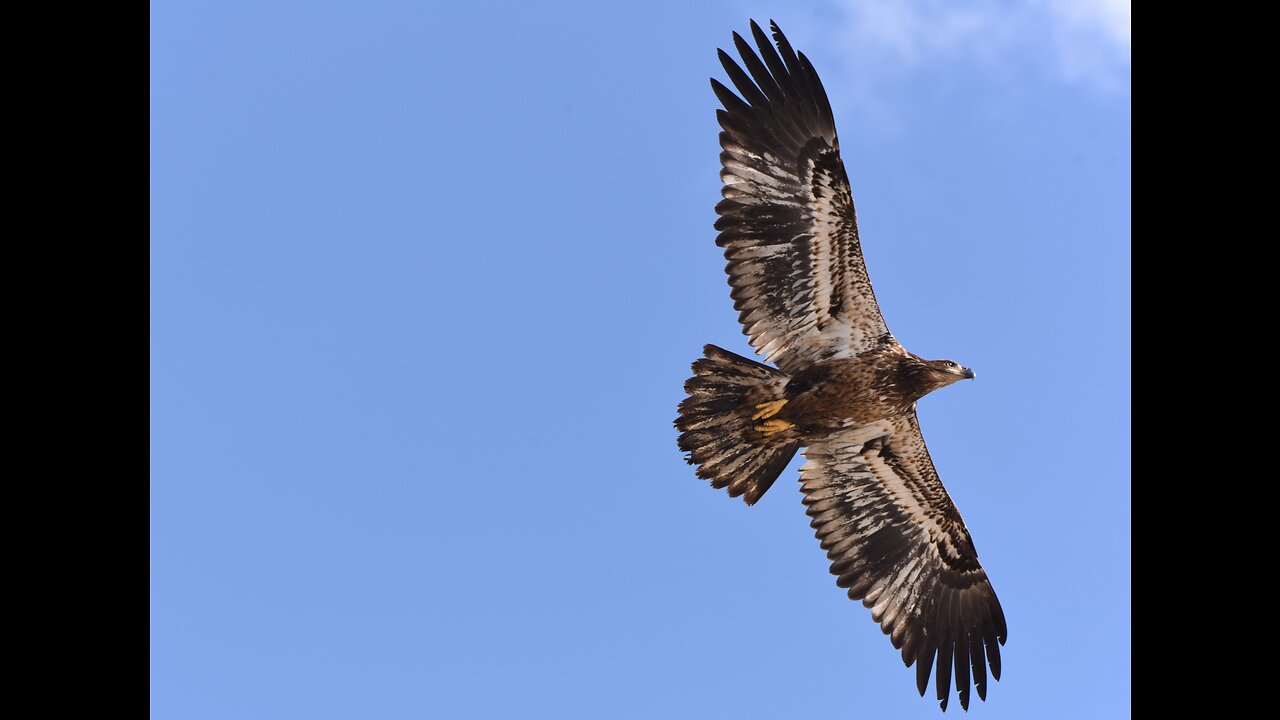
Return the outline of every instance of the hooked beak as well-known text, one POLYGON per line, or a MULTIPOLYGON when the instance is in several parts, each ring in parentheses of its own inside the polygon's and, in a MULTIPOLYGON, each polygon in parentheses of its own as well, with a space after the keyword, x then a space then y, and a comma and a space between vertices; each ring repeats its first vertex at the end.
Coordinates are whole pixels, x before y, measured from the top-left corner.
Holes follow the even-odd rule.
POLYGON ((976 376, 973 370, 969 368, 965 367, 966 368, 961 368, 961 372, 962 376, 966 379, 974 379, 976 376))

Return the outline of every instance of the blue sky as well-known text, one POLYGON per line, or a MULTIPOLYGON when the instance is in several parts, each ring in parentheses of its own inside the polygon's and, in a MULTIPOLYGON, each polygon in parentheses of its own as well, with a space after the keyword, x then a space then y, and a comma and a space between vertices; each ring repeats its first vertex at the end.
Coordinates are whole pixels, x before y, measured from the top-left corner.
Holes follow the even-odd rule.
POLYGON ((915 353, 958 360, 979 376, 922 400, 920 417, 939 471, 964 515, 1009 619, 1003 678, 969 713, 989 718, 1127 717, 1130 699, 1130 38, 1128 2, 878 2, 554 3, 152 2, 150 42, 150 696, 152 718, 711 717, 938 717, 867 612, 837 589, 801 507, 795 463, 755 508, 698 481, 677 450, 672 422, 690 364, 705 342, 750 354, 732 310, 712 225, 720 187, 711 75, 723 78, 714 54, 753 18, 775 18, 822 75, 834 109, 870 272, 890 328, 915 353))

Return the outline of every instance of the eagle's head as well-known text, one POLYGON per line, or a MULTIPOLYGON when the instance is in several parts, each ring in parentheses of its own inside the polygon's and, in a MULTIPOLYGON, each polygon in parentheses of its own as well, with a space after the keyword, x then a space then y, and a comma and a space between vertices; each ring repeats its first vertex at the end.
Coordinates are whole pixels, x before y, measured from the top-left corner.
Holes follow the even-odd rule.
POLYGON ((931 375, 943 386, 951 384, 959 380, 976 378, 973 370, 950 360, 935 360, 933 361, 924 361, 931 375))
POLYGON ((975 373, 970 369, 950 360, 926 360, 909 352, 899 365, 903 393, 912 401, 961 380, 975 378, 975 373))

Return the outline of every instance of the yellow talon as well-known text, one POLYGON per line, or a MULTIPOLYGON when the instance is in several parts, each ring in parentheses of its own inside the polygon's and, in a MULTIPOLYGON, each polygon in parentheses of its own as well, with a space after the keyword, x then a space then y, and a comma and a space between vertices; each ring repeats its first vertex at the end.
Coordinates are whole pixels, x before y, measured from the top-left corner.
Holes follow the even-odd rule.
POLYGON ((753 421, 772 417, 778 414, 787 403, 787 399, 783 399, 762 403, 754 407, 759 411, 752 416, 753 421))
POLYGON ((755 426, 756 430, 767 436, 786 431, 794 427, 794 424, 785 420, 777 419, 770 419, 759 425, 755 426))

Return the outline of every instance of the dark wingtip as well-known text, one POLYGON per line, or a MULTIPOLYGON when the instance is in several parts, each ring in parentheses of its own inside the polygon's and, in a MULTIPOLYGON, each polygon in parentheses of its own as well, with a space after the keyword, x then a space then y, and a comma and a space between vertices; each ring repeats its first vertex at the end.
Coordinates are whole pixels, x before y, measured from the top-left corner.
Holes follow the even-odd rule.
POLYGON ((930 645, 926 640, 922 651, 918 658, 916 663, 917 687, 920 695, 924 698, 932 671, 936 649, 930 645))
POLYGON ((785 35, 777 22, 771 19, 770 22, 770 27, 771 33, 776 43, 789 46, 789 43, 785 35))

